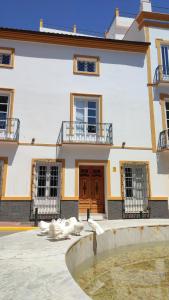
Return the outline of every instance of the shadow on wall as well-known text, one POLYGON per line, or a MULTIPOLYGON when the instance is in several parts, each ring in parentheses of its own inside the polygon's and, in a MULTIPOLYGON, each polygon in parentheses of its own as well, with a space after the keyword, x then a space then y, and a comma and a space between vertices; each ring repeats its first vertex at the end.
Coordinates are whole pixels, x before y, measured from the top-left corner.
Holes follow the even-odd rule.
POLYGON ((156 154, 157 160, 157 170, 158 174, 168 174, 169 176, 169 152, 167 151, 165 152, 161 152, 156 154))
POLYGON ((67 145, 59 147, 56 147, 56 157, 61 159, 66 157, 66 168, 69 169, 74 169, 75 165, 75 160, 83 160, 84 156, 85 158, 85 160, 94 161, 92 162, 99 160, 103 160, 107 161, 109 158, 110 150, 111 149, 103 146, 99 149, 97 146, 85 145, 78 145, 74 144, 76 145, 67 145))
POLYGON ((59 45, 34 44, 33 43, 27 44, 22 44, 22 48, 19 43, 16 43, 16 47, 15 50, 16 56, 30 57, 35 58, 39 58, 53 60, 53 59, 60 60, 72 60, 75 54, 86 55, 90 55, 99 56, 102 63, 108 64, 119 65, 125 65, 138 67, 143 68, 145 61, 145 54, 140 53, 136 53, 130 52, 132 53, 121 51, 107 51, 100 49, 84 49, 77 47, 67 47, 59 45))
POLYGON ((7 142, 6 144, 4 144, 0 145, 0 151, 1 149, 0 156, 3 157, 7 157, 8 159, 8 165, 12 165, 14 159, 17 151, 18 149, 18 144, 10 144, 10 148, 7 142))
POLYGON ((167 94, 168 96, 169 92, 169 88, 166 86, 167 87, 162 86, 157 88, 155 87, 153 87, 154 97, 154 101, 159 102, 160 100, 160 94, 167 94))

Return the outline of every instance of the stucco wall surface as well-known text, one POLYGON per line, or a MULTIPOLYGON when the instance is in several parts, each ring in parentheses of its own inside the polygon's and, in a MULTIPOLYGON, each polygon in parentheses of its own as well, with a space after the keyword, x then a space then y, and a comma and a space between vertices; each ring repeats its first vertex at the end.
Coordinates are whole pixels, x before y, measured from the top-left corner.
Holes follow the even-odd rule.
POLYGON ((147 84, 147 75, 145 54, 130 52, 110 51, 104 50, 43 44, 39 43, 34 43, 0 40, 0 44, 4 47, 11 47, 15 48, 15 64, 14 69, 8 69, 0 68, 0 88, 11 88, 15 89, 13 116, 20 119, 21 123, 20 136, 20 141, 31 142, 32 138, 35 138, 35 142, 46 143, 56 143, 62 121, 70 121, 70 93, 98 94, 103 96, 103 122, 108 123, 113 123, 114 131, 114 143, 118 144, 127 139, 128 145, 135 146, 151 146, 151 142, 149 120, 149 112, 147 84), (73 58, 74 54, 96 56, 100 56, 100 76, 86 76, 73 74, 73 58), (141 122, 144 118, 145 122, 141 122))

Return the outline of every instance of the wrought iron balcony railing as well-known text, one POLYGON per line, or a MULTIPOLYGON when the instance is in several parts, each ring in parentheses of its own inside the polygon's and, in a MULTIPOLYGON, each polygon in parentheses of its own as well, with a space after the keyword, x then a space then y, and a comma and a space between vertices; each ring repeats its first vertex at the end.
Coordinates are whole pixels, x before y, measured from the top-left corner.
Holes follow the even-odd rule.
POLYGON ((169 81, 169 67, 165 67, 161 65, 159 65, 156 69, 154 79, 154 83, 159 84, 157 83, 169 81))
POLYGON ((165 150, 169 149, 169 130, 165 130, 161 132, 160 133, 158 146, 159 150, 165 150))
POLYGON ((0 140, 13 141, 18 141, 19 139, 20 122, 19 119, 13 118, 8 118, 4 120, 0 119, 0 140))
POLYGON ((112 145, 113 143, 112 123, 103 123, 91 124, 84 122, 75 122, 64 121, 62 124, 57 143, 61 144, 66 143, 78 143, 95 144, 112 145))

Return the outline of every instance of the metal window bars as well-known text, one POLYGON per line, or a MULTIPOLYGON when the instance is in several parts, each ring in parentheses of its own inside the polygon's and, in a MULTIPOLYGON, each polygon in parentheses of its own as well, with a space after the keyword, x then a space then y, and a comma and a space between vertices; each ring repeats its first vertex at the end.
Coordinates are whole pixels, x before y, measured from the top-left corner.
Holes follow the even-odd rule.
POLYGON ((5 119, 0 119, 0 140, 18 141, 19 139, 20 123, 19 119, 13 118, 9 118, 5 119))
POLYGON ((38 208, 38 214, 43 215, 50 215, 59 214, 60 212, 61 187, 61 163, 57 163, 44 161, 37 161, 33 166, 33 174, 32 188, 33 210, 33 214, 35 214, 35 209, 38 208))
POLYGON ((164 131, 160 132, 158 144, 158 150, 165 150, 169 149, 169 129, 165 130, 162 130, 164 131))
POLYGON ((145 165, 129 164, 125 164, 122 168, 122 188, 124 201, 123 206, 123 218, 141 218, 145 217, 145 218, 149 217, 148 199, 149 195, 148 178, 147 166, 145 165))
POLYGON ((169 81, 169 67, 161 65, 160 65, 156 68, 154 78, 154 83, 158 84, 159 82, 164 81, 162 82, 169 81))
POLYGON ((99 144, 112 145, 113 143, 113 137, 112 124, 110 123, 100 123, 90 124, 86 122, 77 122, 63 121, 62 124, 57 143, 59 144, 68 143, 80 143, 95 144, 99 144))

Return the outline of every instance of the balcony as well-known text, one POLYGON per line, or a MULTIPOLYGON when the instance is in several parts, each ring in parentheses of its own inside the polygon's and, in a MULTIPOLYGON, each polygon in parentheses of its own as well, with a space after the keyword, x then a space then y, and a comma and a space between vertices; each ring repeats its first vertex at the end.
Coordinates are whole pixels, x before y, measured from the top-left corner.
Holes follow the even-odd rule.
POLYGON ((107 145, 111 145, 113 144, 112 125, 113 124, 107 123, 103 123, 91 124, 83 122, 75 122, 64 121, 62 124, 57 143, 60 144, 86 144, 107 145))
POLYGON ((19 137, 20 123, 19 119, 13 118, 8 118, 4 120, 0 120, 0 141, 18 142, 19 141, 19 137))
POLYGON ((154 80, 154 84, 159 85, 161 83, 169 83, 169 68, 167 67, 165 67, 161 65, 157 67, 155 73, 154 80))
POLYGON ((169 150, 169 130, 165 130, 161 132, 160 133, 158 147, 159 151, 169 150))

